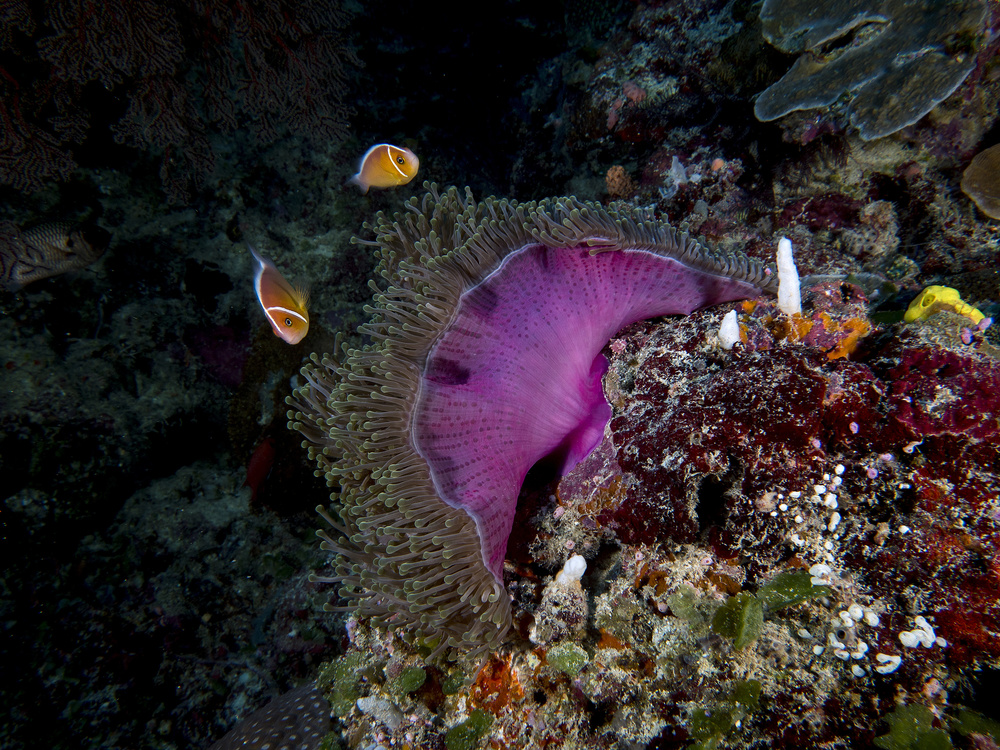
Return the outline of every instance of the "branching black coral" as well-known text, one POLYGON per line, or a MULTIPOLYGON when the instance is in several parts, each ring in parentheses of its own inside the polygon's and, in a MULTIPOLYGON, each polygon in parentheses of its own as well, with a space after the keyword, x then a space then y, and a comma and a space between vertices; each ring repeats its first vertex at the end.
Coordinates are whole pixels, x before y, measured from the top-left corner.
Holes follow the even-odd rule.
POLYGON ((178 199, 209 175, 214 159, 208 136, 213 129, 248 128, 266 143, 287 129, 314 137, 337 138, 344 136, 350 109, 343 104, 347 67, 360 64, 342 38, 347 16, 338 4, 319 0, 236 3, 225 0, 154 0, 150 2, 67 0, 32 5, 16 0, 0 1, 0 181, 23 191, 37 190, 52 180, 65 179, 75 166, 73 148, 83 143, 92 129, 110 126, 118 142, 151 152, 162 159, 161 177, 170 196, 178 199), (107 102, 126 102, 123 111, 106 112, 107 102))

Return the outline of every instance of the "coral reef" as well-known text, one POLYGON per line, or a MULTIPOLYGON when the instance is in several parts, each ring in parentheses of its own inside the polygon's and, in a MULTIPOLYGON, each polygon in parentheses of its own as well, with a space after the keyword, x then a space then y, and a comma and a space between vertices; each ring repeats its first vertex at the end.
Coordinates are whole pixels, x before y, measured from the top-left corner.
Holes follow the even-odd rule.
MULTIPOLYGON (((303 19, 289 4, 231 5, 172 2, 129 8, 146 43, 137 57, 120 45, 132 32, 112 20, 127 3, 104 3, 109 15, 80 24, 90 6, 61 1, 0 8, 0 136, 4 157, 51 170, 36 193, 0 187, 5 232, 55 221, 96 222, 115 239, 92 266, 0 292, 0 663, 0 746, 64 750, 177 750, 208 747, 278 695, 313 682, 331 707, 323 749, 561 749, 996 747, 998 674, 998 328, 1000 228, 960 188, 963 169, 995 143, 1000 107, 1000 5, 987 3, 986 35, 950 37, 944 54, 974 53, 973 68, 957 89, 920 120, 887 137, 865 142, 848 120, 850 90, 836 102, 762 123, 752 113, 754 95, 775 83, 794 61, 764 39, 759 4, 719 0, 497 5, 489 15, 377 0, 352 7, 351 26, 322 27, 338 50, 355 44, 364 69, 343 58, 344 99, 355 111, 347 141, 261 135, 242 85, 245 52, 256 73, 304 60, 313 37, 283 34, 278 27, 303 19), (379 253, 348 241, 377 212, 410 214, 417 183, 364 197, 344 185, 367 147, 388 139, 418 151, 423 173, 442 184, 471 184, 475 195, 576 195, 582 202, 607 200, 611 167, 624 202, 720 247, 771 263, 779 237, 790 239, 801 278, 802 313, 788 317, 769 299, 635 324, 611 337, 601 384, 612 414, 600 445, 560 478, 540 465, 525 480, 501 570, 512 625, 502 646, 479 658, 429 659, 438 643, 405 640, 361 618, 322 610, 330 589, 308 579, 331 571, 314 533, 314 505, 333 494, 285 423, 286 396, 305 382, 299 373, 305 352, 364 348, 377 343, 358 334, 379 253), (276 340, 254 305, 248 240, 311 288, 311 332, 299 348, 276 340), (291 46, 255 56, 254 17, 291 46), (38 41, 72 31, 89 52, 74 58, 38 41), (167 203, 158 171, 164 165, 189 193, 187 202, 167 203), (162 113, 131 147, 113 144, 138 117, 162 113), (214 80, 236 117, 236 130, 212 116, 214 80), (202 168, 205 141, 216 158, 211 180, 187 180, 202 168), (922 308, 928 286, 957 292, 922 308), (162 150, 148 141, 165 131, 183 139, 162 150), (579 581, 568 578, 578 556, 588 563, 579 581), (180 37, 184 59, 163 52, 180 37), (911 304, 933 314, 906 321, 911 304), (136 92, 153 67, 163 75, 136 92)), ((881 30, 885 41, 897 30, 873 21, 819 49, 830 61, 881 30)), ((281 712, 261 724, 277 730, 297 717, 281 712)))
MULTIPOLYGON (((405 645, 359 621, 351 627, 351 654, 363 654, 369 670, 355 690, 392 701, 405 719, 396 726, 370 724, 353 710, 341 716, 347 734, 362 742, 432 745, 475 712, 486 711, 493 720, 483 731, 494 746, 644 747, 873 747, 901 736, 895 719, 926 708, 950 719, 932 729, 946 739, 962 725, 946 697, 980 668, 1000 661, 1000 566, 992 550, 997 540, 998 359, 980 335, 968 346, 927 321, 872 331, 844 357, 831 357, 831 347, 807 342, 770 302, 740 307, 745 341, 726 354, 712 342, 721 312, 702 312, 681 320, 636 323, 610 342, 605 387, 615 411, 602 447, 548 489, 527 493, 530 558, 513 550, 514 621, 525 640, 516 639, 482 665, 464 660, 428 676, 428 684, 408 697, 387 693, 381 673, 388 661, 409 658, 405 645), (585 611, 564 588, 529 573, 531 561, 549 561, 569 548, 588 557, 601 571, 581 581, 589 612, 584 633, 557 617, 585 611), (469 692, 448 689, 457 678, 473 681, 469 692), (879 716, 890 713, 888 731, 877 728, 879 716)), ((803 321, 823 310, 835 322, 859 316, 857 304, 821 285, 806 290, 803 321)))

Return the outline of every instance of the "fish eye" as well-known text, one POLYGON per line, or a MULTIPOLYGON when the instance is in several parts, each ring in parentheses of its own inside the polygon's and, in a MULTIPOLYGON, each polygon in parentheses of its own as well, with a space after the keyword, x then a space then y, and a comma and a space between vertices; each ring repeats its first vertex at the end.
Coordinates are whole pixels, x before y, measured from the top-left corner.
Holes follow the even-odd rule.
POLYGON ((406 163, 405 162, 405 160, 402 156, 398 156, 400 157, 397 157, 397 163, 402 164, 406 163))
POLYGON ((292 322, 291 318, 287 317, 284 320, 284 325, 285 323, 286 327, 290 327, 292 326, 292 322))

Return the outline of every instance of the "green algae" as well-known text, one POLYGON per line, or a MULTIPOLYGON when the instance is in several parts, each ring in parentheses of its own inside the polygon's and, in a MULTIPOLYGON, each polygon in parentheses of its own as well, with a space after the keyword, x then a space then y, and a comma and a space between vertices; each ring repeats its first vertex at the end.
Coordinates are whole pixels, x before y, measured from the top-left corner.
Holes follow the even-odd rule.
POLYGON ((260 563, 262 571, 271 575, 278 581, 285 581, 297 572, 299 568, 289 564, 286 560, 274 553, 267 553, 262 556, 260 563))
POLYGON ((424 668, 417 666, 410 666, 405 669, 396 677, 391 682, 390 687, 393 692, 400 695, 411 693, 419 689, 425 683, 428 674, 424 668))
POLYGON ((444 742, 447 750, 474 750, 478 745, 480 740, 492 723, 493 717, 485 711, 477 709, 472 712, 467 720, 451 728, 445 735, 444 742))
POLYGON ((546 660, 554 668, 573 677, 577 676, 589 660, 589 655, 583 648, 573 643, 565 643, 552 647, 546 654, 546 660))
POLYGON ((342 746, 339 740, 339 738, 336 732, 330 732, 322 739, 317 750, 342 750, 342 746))
POLYGON ((466 683, 466 677, 458 670, 454 670, 445 677, 441 684, 442 692, 446 695, 453 695, 458 693, 466 683))
POLYGON ((719 635, 734 640, 734 645, 737 650, 743 649, 759 637, 763 627, 763 606, 760 600, 753 594, 746 592, 742 592, 727 599, 717 610, 712 621, 712 631, 719 635))
POLYGON ((699 598, 697 593, 690 585, 683 585, 674 593, 667 597, 667 603, 673 613, 685 621, 691 629, 695 629, 705 624, 705 617, 698 608, 699 598))
POLYGON ((995 742, 1000 742, 1000 723, 971 710, 962 708, 952 722, 952 727, 964 737, 974 733, 988 736, 995 742))
POLYGON ((889 725, 889 733, 875 738, 874 742, 875 746, 889 750, 946 750, 953 747, 947 732, 933 726, 934 714, 925 706, 917 704, 903 705, 883 718, 889 725))
POLYGON ((762 683, 758 680, 753 679, 738 682, 734 687, 732 694, 732 701, 748 713, 755 711, 759 708, 759 701, 762 690, 762 683))
POLYGON ((646 610, 634 599, 629 598, 620 601, 616 601, 614 606, 603 611, 595 612, 595 626, 606 631, 620 640, 627 642, 631 640, 633 623, 636 618, 641 618, 646 610))
POLYGON ((813 585, 811 575, 805 571, 786 571, 779 574, 760 587, 757 594, 766 612, 773 612, 784 607, 804 602, 810 599, 828 595, 829 591, 828 587, 813 585))
POLYGON ((332 714, 342 718, 347 716, 361 695, 359 687, 360 680, 358 671, 362 664, 361 655, 354 653, 333 660, 321 669, 317 678, 317 686, 325 695, 330 704, 332 714))
POLYGON ((759 700, 762 690, 762 683, 757 680, 748 680, 735 683, 728 699, 715 706, 697 709, 692 713, 690 734, 697 742, 690 746, 690 750, 713 750, 740 721, 759 708, 759 700))
POLYGON ((717 746, 734 725, 733 715, 728 709, 724 708, 703 709, 699 708, 694 711, 691 720, 691 737, 699 741, 691 746, 693 750, 709 750, 717 746))
POLYGON ((716 611, 711 624, 712 631, 716 634, 733 640, 736 649, 741 650, 755 641, 761 634, 765 617, 779 609, 830 593, 826 587, 813 585, 809 574, 804 571, 785 571, 761 586, 757 593, 741 592, 727 599, 716 611))
POLYGON ((418 637, 414 639, 413 644, 419 655, 426 661, 441 645, 441 637, 434 637, 418 637))

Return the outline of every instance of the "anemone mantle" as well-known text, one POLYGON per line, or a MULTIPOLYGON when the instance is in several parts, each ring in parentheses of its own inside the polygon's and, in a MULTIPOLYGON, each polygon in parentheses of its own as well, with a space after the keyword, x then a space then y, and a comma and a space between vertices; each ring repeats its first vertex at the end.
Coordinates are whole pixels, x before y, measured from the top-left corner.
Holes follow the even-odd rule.
POLYGON ((625 205, 606 207, 565 198, 523 204, 490 198, 478 202, 454 188, 440 195, 432 184, 393 218, 380 213, 374 224, 380 276, 370 320, 359 330, 371 343, 312 360, 302 371, 308 383, 291 397, 290 425, 302 433, 309 452, 336 491, 337 512, 318 509, 337 534, 318 532, 335 556, 335 575, 319 579, 340 584, 340 595, 363 616, 434 646, 436 655, 448 648, 489 648, 501 643, 511 623, 511 607, 503 585, 502 564, 523 478, 535 462, 552 455, 565 470, 586 456, 601 440, 611 413, 600 382, 608 364, 600 351, 617 330, 640 319, 692 311, 713 304, 756 296, 773 282, 761 264, 742 256, 717 253, 645 212, 625 205))

